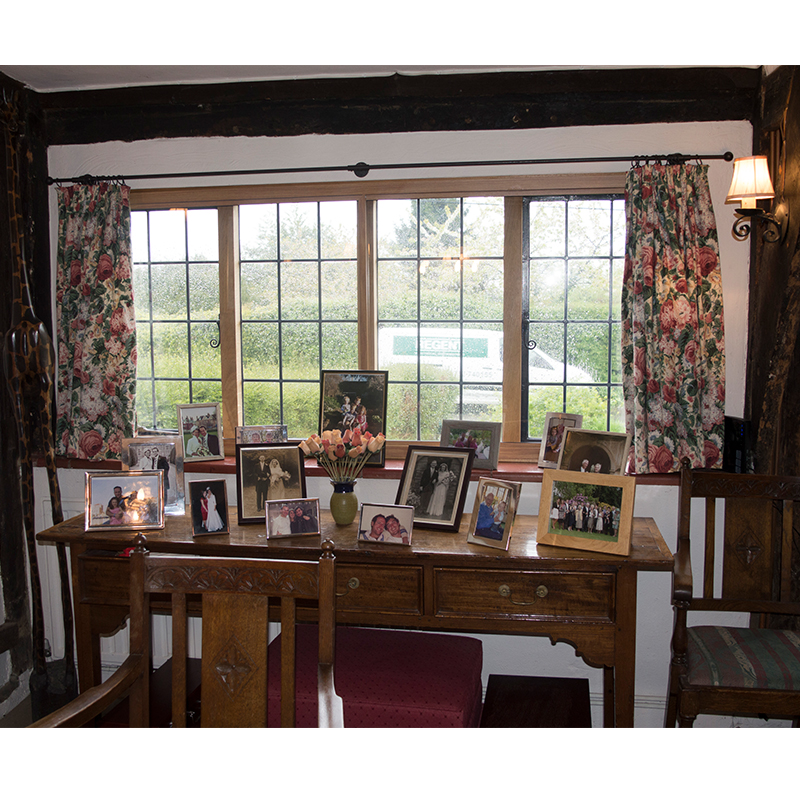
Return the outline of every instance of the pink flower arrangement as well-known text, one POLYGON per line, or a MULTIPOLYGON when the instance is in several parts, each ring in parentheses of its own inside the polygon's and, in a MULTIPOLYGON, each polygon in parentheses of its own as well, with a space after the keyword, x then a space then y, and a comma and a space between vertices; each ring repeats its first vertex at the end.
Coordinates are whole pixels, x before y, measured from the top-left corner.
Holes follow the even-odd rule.
POLYGON ((315 434, 300 442, 299 447, 306 457, 313 457, 334 483, 352 483, 356 481, 370 456, 384 446, 385 436, 381 433, 374 437, 368 432, 361 434, 359 430, 353 431, 328 430, 323 432, 321 436, 315 434))

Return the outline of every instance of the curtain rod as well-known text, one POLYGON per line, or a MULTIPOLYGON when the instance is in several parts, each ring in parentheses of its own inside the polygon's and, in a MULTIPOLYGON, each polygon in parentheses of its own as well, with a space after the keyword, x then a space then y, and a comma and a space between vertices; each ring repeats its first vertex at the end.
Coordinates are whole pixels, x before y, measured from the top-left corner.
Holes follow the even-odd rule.
POLYGON ((573 158, 522 159, 510 160, 431 162, 383 164, 367 164, 363 161, 353 165, 275 168, 231 171, 219 171, 103 176, 86 175, 70 178, 48 178, 48 185, 67 183, 87 184, 104 181, 119 182, 130 180, 140 180, 261 175, 345 171, 354 173, 358 178, 363 178, 372 170, 502 166, 591 163, 629 162, 634 166, 651 163, 684 164, 688 161, 718 160, 733 161, 733 153, 728 151, 723 154, 687 155, 676 153, 665 155, 633 156, 617 156, 573 158))

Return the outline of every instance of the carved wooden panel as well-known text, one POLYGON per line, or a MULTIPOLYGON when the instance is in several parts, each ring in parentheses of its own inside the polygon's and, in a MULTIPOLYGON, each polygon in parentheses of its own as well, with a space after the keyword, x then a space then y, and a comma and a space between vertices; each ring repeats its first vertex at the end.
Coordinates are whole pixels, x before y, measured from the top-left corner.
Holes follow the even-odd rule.
POLYGON ((771 501, 748 498, 727 498, 725 509, 725 548, 722 595, 727 598, 756 598, 766 600, 772 599, 770 588, 772 584, 773 562, 773 539, 776 535, 779 541, 781 532, 779 515, 775 512, 771 501))

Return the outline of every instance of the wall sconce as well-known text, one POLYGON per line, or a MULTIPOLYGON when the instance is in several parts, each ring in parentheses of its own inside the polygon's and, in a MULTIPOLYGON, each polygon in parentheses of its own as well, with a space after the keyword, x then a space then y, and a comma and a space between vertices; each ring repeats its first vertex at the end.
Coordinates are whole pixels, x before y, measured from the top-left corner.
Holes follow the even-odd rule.
POLYGON ((740 241, 747 239, 751 232, 753 221, 757 219, 763 221, 762 239, 766 242, 781 242, 787 233, 788 208, 783 202, 777 206, 774 215, 757 208, 757 201, 763 199, 774 199, 775 193, 770 177, 766 156, 753 156, 733 160, 734 170, 731 184, 725 203, 740 202, 741 206, 735 212, 737 216, 732 229, 733 236, 740 241))

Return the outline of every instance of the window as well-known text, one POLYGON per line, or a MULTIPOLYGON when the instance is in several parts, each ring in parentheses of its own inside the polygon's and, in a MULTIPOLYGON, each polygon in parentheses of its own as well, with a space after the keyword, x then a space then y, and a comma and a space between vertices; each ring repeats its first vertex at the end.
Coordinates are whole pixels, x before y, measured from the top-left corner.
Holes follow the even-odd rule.
POLYGON ((528 321, 528 358, 522 361, 528 438, 540 438, 548 410, 583 414, 583 426, 588 429, 624 431, 624 407, 621 382, 621 345, 620 296, 625 244, 624 200, 617 195, 584 197, 544 197, 526 198, 523 205, 524 255, 524 277, 528 287, 523 294, 523 314, 528 321))
POLYGON ((503 421, 505 442, 538 440, 546 411, 562 409, 583 413, 585 426, 616 429, 621 425, 619 286, 624 249, 624 208, 620 195, 622 175, 542 176, 523 179, 453 179, 447 195, 435 192, 435 181, 365 181, 369 193, 353 193, 354 184, 305 184, 293 186, 233 187, 132 193, 134 287, 139 343, 137 406, 139 425, 174 429, 176 403, 221 401, 225 436, 231 439, 235 425, 284 423, 294 439, 317 430, 319 372, 328 369, 387 369, 389 376, 387 436, 400 441, 438 441, 442 419, 503 421), (523 347, 522 312, 530 316, 529 336, 538 343, 531 352, 523 347), (571 194, 554 196, 553 182, 571 194))

